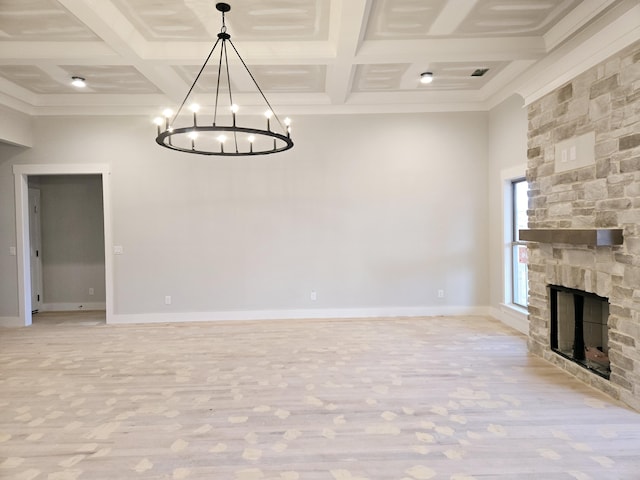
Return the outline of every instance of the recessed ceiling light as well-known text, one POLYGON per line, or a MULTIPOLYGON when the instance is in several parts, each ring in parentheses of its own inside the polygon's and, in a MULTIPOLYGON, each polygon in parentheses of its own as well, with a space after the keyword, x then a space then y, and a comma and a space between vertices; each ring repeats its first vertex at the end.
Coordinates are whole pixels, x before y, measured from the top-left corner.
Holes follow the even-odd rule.
POLYGON ((87 87, 86 86, 86 82, 84 78, 78 76, 74 76, 73 75, 71 84, 76 87, 81 88, 87 87))
POLYGON ((420 77, 420 82, 423 84, 428 84, 432 82, 433 80, 433 73, 431 72, 423 72, 420 77))

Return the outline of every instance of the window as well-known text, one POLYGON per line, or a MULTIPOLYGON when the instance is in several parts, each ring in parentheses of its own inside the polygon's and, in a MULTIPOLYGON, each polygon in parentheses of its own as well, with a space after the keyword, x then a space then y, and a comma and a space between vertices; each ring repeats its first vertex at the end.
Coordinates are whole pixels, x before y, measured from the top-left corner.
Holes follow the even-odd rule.
POLYGON ((511 302, 516 305, 526 308, 528 304, 528 279, 527 256, 527 248, 524 242, 519 241, 518 229, 526 229, 528 222, 527 212, 528 204, 528 185, 525 179, 519 179, 511 181, 511 210, 512 214, 511 251, 511 291, 512 295, 511 302))

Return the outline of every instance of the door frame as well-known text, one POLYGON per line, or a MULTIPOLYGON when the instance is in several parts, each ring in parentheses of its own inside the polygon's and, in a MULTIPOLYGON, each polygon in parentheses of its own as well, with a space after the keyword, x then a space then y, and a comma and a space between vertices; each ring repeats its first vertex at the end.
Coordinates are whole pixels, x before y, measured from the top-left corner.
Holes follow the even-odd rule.
POLYGON ((29 246, 29 218, 28 175, 73 175, 96 174, 101 175, 102 180, 105 259, 105 281, 106 323, 110 323, 113 313, 113 261, 112 248, 111 203, 110 168, 108 164, 56 164, 46 165, 35 164, 31 165, 13 165, 15 188, 16 226, 18 270, 18 296, 19 316, 21 325, 28 326, 32 325, 31 290, 31 269, 29 246))

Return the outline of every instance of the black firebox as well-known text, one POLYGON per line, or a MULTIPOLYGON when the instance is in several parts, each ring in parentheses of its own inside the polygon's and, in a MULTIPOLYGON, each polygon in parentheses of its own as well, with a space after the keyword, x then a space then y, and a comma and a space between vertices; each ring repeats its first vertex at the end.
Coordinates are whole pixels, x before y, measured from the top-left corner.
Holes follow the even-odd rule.
POLYGON ((549 285, 549 291, 551 320, 550 329, 550 344, 553 351, 564 357, 569 359, 603 377, 608 379, 610 375, 610 364, 608 354, 608 332, 609 300, 593 293, 554 285, 549 285))

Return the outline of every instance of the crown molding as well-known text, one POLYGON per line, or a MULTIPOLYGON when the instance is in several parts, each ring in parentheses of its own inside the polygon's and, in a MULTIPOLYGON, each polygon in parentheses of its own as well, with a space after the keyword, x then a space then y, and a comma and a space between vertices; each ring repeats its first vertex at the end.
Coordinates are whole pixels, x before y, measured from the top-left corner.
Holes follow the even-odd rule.
POLYGON ((605 60, 619 51, 640 40, 640 4, 634 1, 621 3, 618 9, 614 9, 598 21, 590 28, 584 30, 529 69, 515 82, 511 85, 511 89, 523 97, 527 105, 558 88, 582 73, 605 60))

